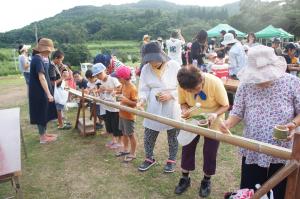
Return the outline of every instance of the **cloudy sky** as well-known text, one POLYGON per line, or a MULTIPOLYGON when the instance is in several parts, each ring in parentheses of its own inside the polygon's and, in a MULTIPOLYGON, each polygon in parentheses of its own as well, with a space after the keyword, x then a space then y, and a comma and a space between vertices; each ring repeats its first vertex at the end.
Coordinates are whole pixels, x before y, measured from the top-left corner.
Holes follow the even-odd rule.
MULTIPOLYGON (((23 1, 15 0, 9 0, 5 1, 5 5, 2 1, 0 8, 0 32, 5 32, 14 29, 20 28, 29 24, 35 21, 38 21, 48 17, 51 17, 59 13, 63 10, 69 9, 79 5, 90 5, 101 6, 106 4, 110 4, 117 5, 121 4, 138 2, 138 0, 57 0, 45 1, 27 0, 23 1)), ((235 0, 180 0, 168 0, 168 1, 183 5, 215 6, 222 5, 234 2, 238 0, 235 0)))

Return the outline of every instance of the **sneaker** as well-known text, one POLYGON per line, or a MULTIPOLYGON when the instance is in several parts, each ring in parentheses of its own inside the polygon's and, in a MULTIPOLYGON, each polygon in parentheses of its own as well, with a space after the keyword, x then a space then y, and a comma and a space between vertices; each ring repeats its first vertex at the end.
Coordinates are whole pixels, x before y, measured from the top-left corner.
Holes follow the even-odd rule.
POLYGON ((96 130, 98 130, 103 129, 103 125, 98 123, 96 123, 96 130))
POLYGON ((164 172, 167 173, 173 173, 175 170, 176 165, 176 161, 172 160, 167 160, 167 162, 164 168, 164 172))
POLYGON ((187 189, 190 185, 190 178, 188 177, 182 177, 179 182, 175 189, 175 194, 179 194, 177 195, 181 194, 187 190, 187 189))
POLYGON ((200 188, 199 191, 199 196, 204 198, 209 196, 211 192, 211 181, 209 180, 204 180, 204 178, 201 182, 200 188))
POLYGON ((156 164, 156 163, 155 159, 148 159, 148 158, 139 166, 138 170, 141 171, 146 171, 151 167, 156 164))

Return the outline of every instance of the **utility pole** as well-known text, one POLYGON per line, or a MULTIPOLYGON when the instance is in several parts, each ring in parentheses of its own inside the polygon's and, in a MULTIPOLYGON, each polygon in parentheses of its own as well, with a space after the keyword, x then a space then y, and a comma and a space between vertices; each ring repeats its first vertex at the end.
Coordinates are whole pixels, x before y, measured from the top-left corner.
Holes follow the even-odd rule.
POLYGON ((38 39, 37 28, 37 21, 35 24, 35 32, 36 44, 38 43, 38 39))

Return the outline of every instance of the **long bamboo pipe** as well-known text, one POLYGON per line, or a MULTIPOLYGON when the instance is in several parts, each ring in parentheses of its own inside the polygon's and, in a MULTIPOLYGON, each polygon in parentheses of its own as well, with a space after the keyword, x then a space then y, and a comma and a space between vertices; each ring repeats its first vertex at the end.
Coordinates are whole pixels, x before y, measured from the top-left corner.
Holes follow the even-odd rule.
MULTIPOLYGON (((106 101, 89 95, 85 95, 86 99, 94 100, 102 104, 138 115, 173 127, 203 136, 219 141, 225 142, 230 144, 265 154, 283 159, 291 159, 291 150, 286 148, 277 146, 262 142, 250 139, 235 135, 227 135, 217 131, 192 125, 157 115, 152 114, 144 111, 142 111, 115 103, 106 101)), ((68 89, 70 93, 71 93, 80 97, 82 95, 81 92, 73 89, 68 89)))

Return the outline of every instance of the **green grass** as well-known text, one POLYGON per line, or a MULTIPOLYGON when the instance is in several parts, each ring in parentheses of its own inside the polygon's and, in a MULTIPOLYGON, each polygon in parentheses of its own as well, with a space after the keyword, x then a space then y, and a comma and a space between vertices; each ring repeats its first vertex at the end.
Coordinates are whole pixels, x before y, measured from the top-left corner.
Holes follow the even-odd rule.
MULTIPOLYGON (((24 198, 37 199, 43 198, 56 199, 74 198, 91 199, 110 199, 127 198, 150 199, 160 199, 179 198, 192 199, 197 198, 199 183, 203 175, 202 170, 202 151, 203 139, 202 137, 197 149, 196 164, 196 170, 191 173, 192 185, 184 195, 180 197, 174 195, 174 189, 181 175, 180 171, 181 147, 178 152, 178 156, 177 172, 168 175, 163 173, 163 167, 168 154, 168 150, 166 133, 163 132, 159 135, 154 152, 159 163, 148 171, 143 173, 138 171, 137 168, 144 159, 142 118, 137 117, 136 133, 138 140, 138 147, 137 158, 133 163, 127 164, 123 163, 121 158, 116 158, 113 151, 108 149, 103 145, 111 139, 99 135, 87 137, 80 137, 77 130, 60 131, 56 130, 56 122, 50 122, 48 126, 49 133, 57 133, 59 137, 57 142, 46 145, 40 145, 38 142, 38 136, 36 127, 29 124, 27 99, 25 97, 21 105, 21 122, 26 144, 29 159, 25 159, 22 152, 22 172, 21 183, 24 194, 24 198)), ((240 171, 240 165, 236 147, 226 144, 221 144, 218 155, 217 173, 212 179, 213 190, 210 198, 213 199, 223 198, 224 192, 237 189, 239 185, 240 171)), ((2 105, 1 94, 10 95, 9 90, 15 87, 22 88, 22 92, 26 92, 26 86, 24 86, 24 80, 14 76, 8 76, 10 77, 0 78, 0 100, 2 105)), ((4 198, 14 194, 9 183, 0 184, 0 198, 4 198)), ((68 119, 74 124, 76 109, 71 109, 65 113, 68 119)), ((17 106, 14 101, 9 101, 3 108, 8 108, 17 106)), ((241 133, 241 125, 232 131, 241 133)))

